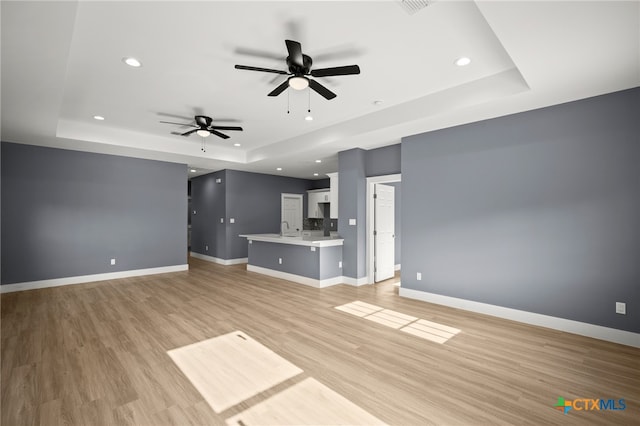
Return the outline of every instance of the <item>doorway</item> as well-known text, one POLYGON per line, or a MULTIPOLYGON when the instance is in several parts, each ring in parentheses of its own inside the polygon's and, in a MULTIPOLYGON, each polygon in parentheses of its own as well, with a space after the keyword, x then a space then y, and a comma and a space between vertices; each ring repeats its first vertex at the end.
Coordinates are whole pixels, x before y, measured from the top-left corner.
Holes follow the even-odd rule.
POLYGON ((281 193, 281 216, 280 231, 281 235, 301 235, 303 224, 303 194, 295 194, 281 193))
POLYGON ((383 184, 374 184, 374 229, 373 233, 374 247, 374 281, 379 282, 393 277, 395 273, 395 220, 394 216, 395 206, 395 187, 383 184))
POLYGON ((376 188, 385 190, 385 197, 389 197, 387 186, 393 188, 393 186, 382 184, 392 184, 401 182, 401 175, 398 174, 367 178, 367 187, 366 210, 367 215, 366 232, 366 259, 367 283, 370 284, 383 280, 385 275, 389 278, 393 277, 400 264, 396 264, 395 253, 395 246, 399 241, 398 236, 401 231, 400 229, 395 229, 396 215, 395 211, 396 195, 394 190, 393 201, 392 205, 387 199, 387 206, 383 208, 383 212, 381 217, 377 217, 376 210, 376 188), (376 228, 376 221, 378 225, 384 223, 384 231, 386 235, 381 237, 376 245, 376 238, 380 232, 376 228), (376 258, 380 264, 376 266, 376 258), (394 225, 389 224, 390 218, 394 225), (394 230, 389 233, 390 228, 394 230))

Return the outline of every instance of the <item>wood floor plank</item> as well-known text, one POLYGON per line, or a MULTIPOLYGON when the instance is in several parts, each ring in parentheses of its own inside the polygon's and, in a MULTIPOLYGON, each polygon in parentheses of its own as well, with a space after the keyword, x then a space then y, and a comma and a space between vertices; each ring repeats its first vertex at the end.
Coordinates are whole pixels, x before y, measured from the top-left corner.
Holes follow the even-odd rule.
POLYGON ((640 424, 640 349, 399 297, 395 279, 369 286, 356 287, 341 285, 318 289, 245 271, 245 265, 222 266, 190 258, 190 271, 4 294, 0 296, 1 409, 0 425, 225 425, 226 421, 309 377, 317 380, 384 423, 399 425, 539 424, 626 425, 640 424), (240 329, 304 371, 301 379, 292 378, 220 413, 215 413, 190 381, 173 362, 166 351, 229 333, 240 329), (388 310, 419 319, 415 324, 439 324, 460 332, 444 344, 436 344, 334 308, 358 301, 355 312, 388 310), (553 407, 559 397, 625 399, 625 411, 570 411, 566 416, 553 407))

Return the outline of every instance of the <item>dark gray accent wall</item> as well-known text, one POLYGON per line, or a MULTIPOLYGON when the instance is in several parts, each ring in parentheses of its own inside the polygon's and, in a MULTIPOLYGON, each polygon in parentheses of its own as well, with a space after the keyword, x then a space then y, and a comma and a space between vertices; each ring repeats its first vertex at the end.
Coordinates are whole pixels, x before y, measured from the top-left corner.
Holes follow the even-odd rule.
POLYGON ((238 236, 240 234, 272 233, 279 233, 281 222, 281 193, 303 194, 303 217, 306 217, 307 205, 307 190, 310 186, 310 180, 280 176, 229 170, 227 170, 227 217, 236 219, 234 224, 228 224, 226 232, 229 259, 244 258, 248 255, 246 239, 238 236))
POLYGON ((235 259, 248 257, 247 240, 237 235, 244 234, 279 233, 281 220, 281 193, 303 194, 303 216, 306 217, 307 203, 307 190, 314 185, 310 180, 232 170, 223 170, 192 179, 192 209, 198 212, 192 218, 191 251, 221 259, 235 259), (221 179, 221 183, 214 183, 217 178, 221 179), (229 222, 233 217, 234 223, 229 222), (224 222, 219 222, 222 217, 224 222))
POLYGON ((2 250, 2 284, 25 282, 187 264, 187 221, 183 213, 187 207, 187 165, 2 142, 1 146, 2 198, 1 234, 2 250), (116 258, 116 265, 110 265, 110 258, 116 258))
POLYGON ((327 178, 325 179, 311 180, 307 181, 309 182, 309 188, 307 189, 319 189, 330 188, 330 180, 331 179, 327 178))
POLYGON ((226 223, 220 223, 220 218, 226 218, 226 171, 224 170, 191 179, 191 251, 202 254, 222 259, 227 259, 226 232, 226 223), (221 183, 216 183, 217 179, 221 179, 221 183))
POLYGON ((402 228, 402 287, 640 333, 640 119, 640 88, 405 138, 402 143, 402 228), (627 303, 627 315, 615 314, 615 302, 627 303), (416 272, 422 272, 422 281, 417 281, 416 272))

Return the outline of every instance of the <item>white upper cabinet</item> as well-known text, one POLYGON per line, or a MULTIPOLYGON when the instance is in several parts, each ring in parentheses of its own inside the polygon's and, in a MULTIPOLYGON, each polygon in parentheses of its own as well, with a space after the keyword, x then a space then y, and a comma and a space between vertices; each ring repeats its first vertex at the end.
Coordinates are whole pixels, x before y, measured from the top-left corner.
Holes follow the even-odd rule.
POLYGON ((315 190, 308 190, 308 207, 307 218, 324 218, 324 206, 326 205, 320 203, 330 203, 330 191, 327 189, 319 189, 315 190))

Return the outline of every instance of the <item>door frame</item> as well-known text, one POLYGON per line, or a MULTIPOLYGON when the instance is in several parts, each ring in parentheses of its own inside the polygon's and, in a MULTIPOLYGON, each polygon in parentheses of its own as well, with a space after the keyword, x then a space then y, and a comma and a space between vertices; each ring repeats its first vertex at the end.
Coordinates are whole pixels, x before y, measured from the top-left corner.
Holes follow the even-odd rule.
POLYGON ((388 175, 371 177, 366 178, 367 183, 366 188, 366 258, 367 284, 373 284, 375 283, 373 233, 375 215, 374 210, 374 200, 373 196, 375 191, 375 184, 394 183, 401 182, 401 174, 388 175))

